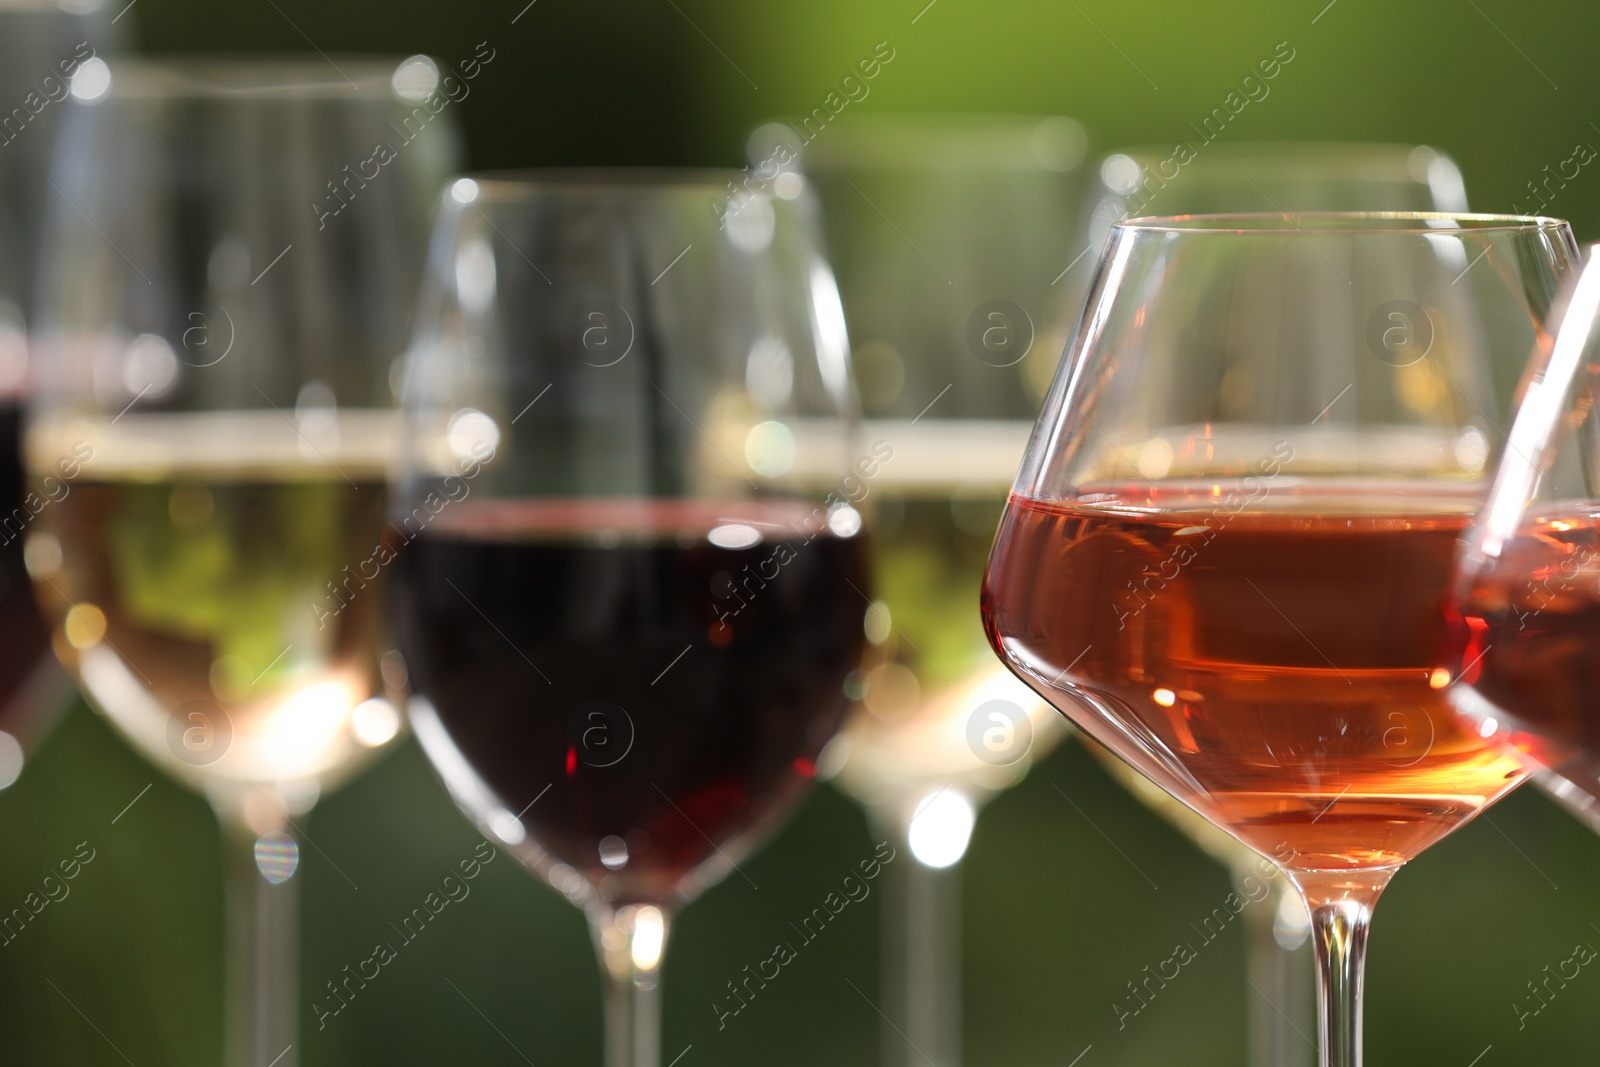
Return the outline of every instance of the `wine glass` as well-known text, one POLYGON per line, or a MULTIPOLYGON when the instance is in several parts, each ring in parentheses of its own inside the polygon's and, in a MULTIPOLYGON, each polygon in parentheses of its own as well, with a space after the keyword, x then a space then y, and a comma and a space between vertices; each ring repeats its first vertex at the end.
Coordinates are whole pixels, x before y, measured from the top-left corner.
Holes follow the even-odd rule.
POLYGON ((1562 296, 1539 335, 1489 497, 1461 555, 1451 618, 1457 638, 1440 681, 1457 680, 1448 692, 1455 706, 1470 716, 1482 733, 1542 774, 1540 783, 1600 832, 1600 709, 1595 700, 1593 654, 1600 628, 1600 497, 1596 484, 1595 383, 1600 367, 1600 261, 1591 248, 1587 266, 1562 296))
POLYGON ((877 477, 870 524, 879 551, 881 595, 868 619, 880 659, 851 681, 860 705, 821 771, 865 806, 874 827, 913 858, 887 873, 884 918, 883 1062, 956 1067, 962 1057, 959 864, 966 850, 977 804, 1014 783, 1063 736, 1062 721, 995 661, 970 610, 1001 509, 1076 301, 1060 281, 1076 236, 1076 215, 1087 143, 1082 127, 1066 116, 843 116, 823 130, 772 122, 753 131, 748 146, 753 180, 813 189, 822 204, 830 253, 840 285, 870 437, 891 443, 895 455, 877 477))
MULTIPOLYGON (((405 379, 407 456, 392 497, 392 618, 414 692, 409 713, 419 744, 459 806, 475 824, 588 914, 606 984, 606 1064, 617 1067, 658 1065, 661 958, 673 911, 738 867, 802 797, 849 704, 845 680, 861 662, 870 574, 859 502, 883 456, 875 444, 853 442, 849 352, 837 291, 812 234, 814 205, 795 188, 729 197, 733 172, 555 172, 457 178, 444 195, 405 379)), ((718 1007, 724 1022, 743 1002, 718 1007)))
POLYGON ((0 0, 0 629, 6 654, 0 657, 0 789, 10 786, 21 772, 26 749, 33 748, 68 705, 72 683, 49 652, 49 629, 39 614, 23 563, 21 529, 33 516, 21 463, 22 406, 30 383, 26 316, 33 303, 42 218, 53 194, 46 181, 49 159, 72 76, 82 64, 110 55, 122 41, 121 27, 103 3, 58 3, 53 0, 0 0))
POLYGON ((398 733, 393 667, 380 670, 383 491, 393 443, 391 368, 404 349, 408 307, 421 277, 431 203, 455 152, 448 113, 402 140, 396 128, 439 91, 442 74, 431 59, 120 61, 78 70, 58 152, 39 308, 39 383, 26 430, 25 459, 33 491, 45 502, 27 528, 25 559, 41 604, 54 623, 53 646, 91 701, 143 755, 208 797, 222 823, 229 895, 225 1063, 235 1065, 295 1062, 297 817, 398 733), (393 149, 372 174, 375 144, 393 149))
MULTIPOLYGON (((1092 247, 1102 246, 1114 223, 1126 217, 1157 212, 1168 215, 1270 210, 1293 212, 1358 210, 1466 212, 1467 206, 1461 172, 1450 157, 1427 145, 1314 143, 1210 144, 1176 169, 1177 148, 1132 147, 1108 151, 1091 170, 1092 181, 1085 202, 1085 229, 1092 247)), ((1309 920, 1293 887, 1259 856, 1151 782, 1099 744, 1086 745, 1112 776, 1229 870, 1236 889, 1246 898, 1266 906, 1249 908, 1243 915, 1246 944, 1249 1063, 1285 1067, 1308 1062, 1312 1051, 1301 1037, 1313 1027, 1308 954, 1309 920)), ((1085 257, 1081 271, 1086 276, 1093 266, 1085 257)))
POLYGON ((991 557, 981 606, 992 643, 1015 672, 1095 739, 1200 814, 1279 866, 1307 904, 1318 971, 1320 1060, 1325 1067, 1360 1064, 1360 986, 1370 909, 1398 868, 1524 779, 1519 762, 1452 714, 1438 687, 1451 556, 1486 490, 1484 469, 1528 346, 1578 252, 1565 222, 1502 216, 1386 213, 1156 217, 1114 225, 1080 325, 1039 420, 991 557))

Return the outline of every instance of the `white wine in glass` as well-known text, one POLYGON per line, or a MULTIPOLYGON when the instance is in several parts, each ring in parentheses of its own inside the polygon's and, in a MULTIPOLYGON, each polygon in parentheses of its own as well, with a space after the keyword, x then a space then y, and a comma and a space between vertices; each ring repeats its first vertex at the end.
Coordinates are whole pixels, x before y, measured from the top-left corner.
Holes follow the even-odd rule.
POLYGON ((455 160, 452 114, 427 106, 461 79, 425 56, 402 59, 112 61, 76 74, 52 180, 59 194, 49 222, 39 305, 39 380, 26 431, 25 461, 34 490, 50 499, 28 525, 25 554, 35 592, 54 624, 53 646, 92 702, 142 754, 206 795, 222 823, 229 895, 224 1063, 231 1067, 296 1063, 298 817, 399 733, 403 669, 385 654, 380 592, 391 555, 383 545, 384 480, 394 445, 392 375, 406 344, 407 310, 421 281, 431 202, 455 160))
POLYGON ((384 411, 348 411, 335 416, 340 440, 324 442, 322 456, 301 448, 298 426, 270 411, 128 415, 113 422, 76 418, 36 423, 27 445, 37 470, 66 457, 83 457, 69 493, 43 515, 29 542, 28 557, 44 600, 61 620, 55 643, 58 656, 76 671, 88 695, 148 757, 247 820, 273 822, 271 806, 281 804, 281 816, 308 809, 321 788, 335 783, 394 730, 374 728, 394 712, 360 705, 381 691, 379 564, 383 554, 382 499, 392 445, 392 422, 384 411))

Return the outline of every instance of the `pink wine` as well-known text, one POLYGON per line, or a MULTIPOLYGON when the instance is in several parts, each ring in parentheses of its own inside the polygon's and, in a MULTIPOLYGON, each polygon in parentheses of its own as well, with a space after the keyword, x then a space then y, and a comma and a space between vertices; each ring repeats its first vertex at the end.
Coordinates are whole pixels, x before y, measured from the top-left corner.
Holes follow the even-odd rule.
POLYGON ((1523 779, 1521 764, 1454 713, 1435 684, 1446 631, 1443 609, 1456 540, 1469 523, 1468 501, 1387 494, 1369 486, 1337 496, 1278 490, 1267 507, 1248 509, 1209 486, 1112 489, 1075 502, 1043 503, 1014 496, 1001 526, 984 589, 983 609, 992 645, 1020 676, 1094 738, 1245 843, 1293 868, 1329 870, 1398 867, 1523 779))
POLYGON ((1458 625, 1449 663, 1466 693, 1458 693, 1458 703, 1515 751, 1523 751, 1593 797, 1600 798, 1600 604, 1600 515, 1575 513, 1567 516, 1543 516, 1505 544, 1498 556, 1485 567, 1452 613, 1458 625))

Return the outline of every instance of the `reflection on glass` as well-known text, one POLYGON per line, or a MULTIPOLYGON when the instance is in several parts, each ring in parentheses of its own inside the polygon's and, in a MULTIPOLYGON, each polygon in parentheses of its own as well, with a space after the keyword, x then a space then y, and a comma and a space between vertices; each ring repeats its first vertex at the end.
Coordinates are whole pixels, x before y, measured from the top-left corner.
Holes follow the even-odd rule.
POLYGON ((994 660, 973 613, 983 562, 1043 390, 1076 310, 1068 276, 1086 138, 1071 118, 1026 116, 844 116, 820 132, 780 122, 759 127, 749 139, 750 175, 777 188, 812 188, 822 202, 830 252, 838 274, 870 440, 885 442, 894 456, 863 486, 879 550, 881 593, 866 619, 879 660, 849 682, 860 707, 821 768, 866 806, 875 825, 904 844, 917 862, 893 870, 885 928, 884 1063, 957 1067, 961 1054, 959 872, 978 804, 1021 778, 1064 734, 1063 722, 994 660))
POLYGON ((422 273, 429 205, 455 150, 447 114, 403 144, 392 126, 415 114, 395 72, 438 67, 421 56, 405 62, 343 58, 280 63, 220 60, 82 65, 73 81, 58 154, 39 308, 39 384, 24 444, 30 486, 44 503, 26 528, 25 558, 35 592, 54 624, 52 645, 92 701, 145 756, 208 796, 223 825, 230 892, 225 1063, 235 1065, 295 1062, 297 816, 397 734, 403 673, 383 652, 380 594, 388 560, 382 546, 384 480, 393 450, 391 372, 404 347, 407 311, 422 273), (375 176, 351 171, 381 143, 397 149, 375 176), (324 203, 336 187, 341 207, 332 218, 324 203))

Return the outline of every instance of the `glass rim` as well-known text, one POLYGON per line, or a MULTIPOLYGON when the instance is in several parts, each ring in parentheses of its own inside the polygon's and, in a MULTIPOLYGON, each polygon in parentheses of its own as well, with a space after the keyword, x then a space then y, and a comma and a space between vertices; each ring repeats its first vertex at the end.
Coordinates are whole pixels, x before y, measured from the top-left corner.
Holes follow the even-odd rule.
POLYGON ((105 98, 208 99, 384 99, 419 105, 438 90, 438 84, 449 71, 436 58, 423 54, 401 55, 332 55, 325 57, 302 53, 197 53, 143 56, 115 56, 105 58, 111 73, 111 87, 105 98), (432 64, 437 74, 433 85, 426 94, 402 94, 395 84, 395 75, 406 63, 420 59, 432 64))
MULTIPOLYGON (((1447 152, 1430 143, 1395 141, 1290 140, 1286 141, 1245 141, 1206 146, 1203 153, 1197 152, 1195 161, 1212 158, 1232 162, 1259 159, 1341 158, 1356 153, 1364 156, 1404 161, 1404 157, 1419 150, 1425 150, 1446 158, 1452 158, 1447 152)), ((1165 159, 1173 155, 1173 146, 1151 142, 1109 146, 1097 152, 1095 160, 1099 164, 1112 157, 1122 155, 1138 160, 1165 159)))
MULTIPOLYGON (((604 167, 578 166, 574 167, 522 168, 469 172, 453 175, 446 181, 445 196, 450 199, 459 182, 470 181, 477 186, 477 195, 463 203, 489 200, 502 203, 530 202, 547 196, 632 197, 647 198, 668 195, 727 196, 731 185, 737 189, 747 176, 745 171, 729 168, 626 166, 604 167)), ((751 195, 764 195, 758 191, 752 191, 751 195)))
POLYGON ((1569 221, 1557 217, 1496 214, 1432 212, 1310 212, 1302 213, 1258 212, 1147 216, 1121 220, 1113 225, 1114 230, 1192 235, 1209 234, 1238 235, 1323 235, 1346 234, 1379 235, 1429 235, 1506 232, 1570 232, 1569 221))

